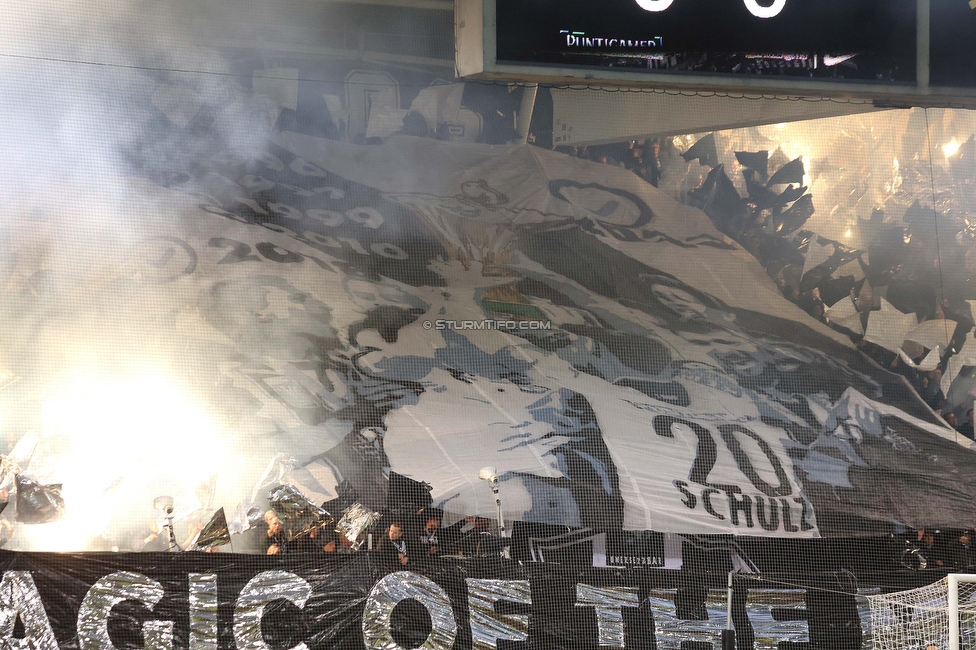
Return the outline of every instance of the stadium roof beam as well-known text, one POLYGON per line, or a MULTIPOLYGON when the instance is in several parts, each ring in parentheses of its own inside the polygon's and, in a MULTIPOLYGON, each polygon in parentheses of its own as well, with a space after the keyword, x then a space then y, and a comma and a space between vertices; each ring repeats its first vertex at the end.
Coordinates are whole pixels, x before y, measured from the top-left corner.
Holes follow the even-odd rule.
MULTIPOLYGON (((437 67, 454 69, 455 64, 453 60, 407 55, 370 50, 349 49, 297 44, 288 44, 269 42, 262 42, 259 47, 264 54, 300 58, 330 58, 352 60, 375 63, 382 63, 402 67, 437 67)), ((214 47, 232 50, 244 50, 253 48, 253 44, 247 44, 234 40, 217 40, 210 42, 214 47)))
POLYGON ((454 4, 453 0, 326 0, 326 2, 366 5, 389 6, 429 10, 433 10, 454 11, 454 4))

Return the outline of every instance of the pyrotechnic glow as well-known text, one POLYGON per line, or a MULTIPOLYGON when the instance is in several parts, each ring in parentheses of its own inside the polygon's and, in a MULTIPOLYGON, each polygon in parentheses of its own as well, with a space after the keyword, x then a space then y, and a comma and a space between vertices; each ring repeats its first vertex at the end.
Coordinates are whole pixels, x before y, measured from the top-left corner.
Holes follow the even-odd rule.
POLYGON ((41 441, 30 465, 30 473, 43 482, 62 483, 66 509, 65 519, 55 523, 24 527, 23 534, 29 538, 31 549, 48 551, 80 550, 97 535, 126 524, 147 525, 152 514, 151 500, 160 493, 183 495, 183 511, 199 506, 193 491, 229 465, 218 427, 205 408, 172 379, 148 373, 138 377, 80 376, 53 391, 42 407, 41 441), (124 521, 127 515, 136 521, 124 521))
POLYGON ((942 149, 946 157, 950 157, 956 154, 960 148, 960 144, 953 138, 951 141, 943 145, 942 149))
POLYGON ((847 238, 851 237, 852 233, 851 229, 849 227, 844 234, 844 237, 847 238))

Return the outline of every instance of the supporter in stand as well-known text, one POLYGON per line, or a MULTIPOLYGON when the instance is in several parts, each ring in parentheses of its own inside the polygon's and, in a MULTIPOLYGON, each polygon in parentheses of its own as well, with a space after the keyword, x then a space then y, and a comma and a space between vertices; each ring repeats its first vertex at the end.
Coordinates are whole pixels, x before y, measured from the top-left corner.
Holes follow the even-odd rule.
POLYGON ((194 491, 198 507, 187 516, 187 535, 180 547, 184 549, 190 549, 195 543, 208 522, 217 510, 212 505, 214 494, 215 485, 208 480, 197 485, 194 491))
POLYGON ((966 414, 967 421, 958 427, 958 432, 970 439, 974 439, 974 421, 976 421, 976 415, 973 408, 970 408, 966 414))
POLYGON ((327 544, 326 535, 321 527, 315 527, 291 542, 293 551, 303 553, 317 553, 325 551, 327 544))
POLYGON ((954 429, 958 431, 959 427, 958 420, 955 414, 950 412, 945 415, 944 419, 947 424, 954 429))
POLYGON ((607 145, 598 145, 591 148, 585 145, 570 147, 556 147, 556 150, 573 157, 586 159, 603 164, 615 166, 622 165, 651 184, 657 187, 663 175, 663 168, 660 156, 660 144, 647 139, 642 145, 636 141, 607 145))
POLYGON ((117 552, 120 550, 113 535, 104 530, 94 536, 87 544, 85 550, 93 552, 117 552))
POLYGON ((972 544, 974 530, 966 530, 959 537, 950 544, 949 555, 951 566, 955 568, 966 568, 974 565, 974 559, 976 559, 976 549, 973 549, 972 544))
MULTIPOLYGON (((894 372, 905 377, 913 386, 917 386, 920 382, 918 370, 910 366, 902 361, 900 355, 895 355, 890 365, 890 369, 894 372)), ((914 360, 916 363, 922 359, 914 360)))
POLYGON ((468 516, 445 528, 441 519, 438 523, 436 534, 438 543, 436 554, 440 556, 452 555, 459 556, 465 555, 468 548, 468 537, 475 529, 475 522, 480 518, 473 516, 468 516))
POLYGON ((288 547, 288 542, 283 525, 276 513, 272 510, 268 510, 264 515, 264 519, 267 529, 265 541, 266 545, 266 555, 272 555, 280 554, 290 550, 288 547))
POLYGON ((480 517, 467 517, 463 523, 463 527, 459 529, 459 540, 455 546, 461 555, 470 556, 481 556, 494 554, 500 549, 495 542, 496 538, 491 535, 490 520, 480 517))
POLYGON ((643 165, 643 148, 635 141, 630 141, 627 150, 622 158, 622 162, 625 168, 631 171, 638 171, 643 165))
POLYGON ((159 526, 155 520, 151 520, 147 528, 135 536, 132 545, 132 551, 151 552, 164 552, 168 550, 168 541, 165 536, 160 534, 159 526))
POLYGON ((663 175, 660 157, 660 145, 656 142, 650 144, 650 154, 646 153, 647 143, 645 143, 645 155, 643 158, 643 166, 645 170, 642 174, 642 177, 653 186, 658 187, 660 181, 663 175))
POLYGON ((353 542, 340 532, 337 532, 334 539, 325 544, 323 549, 326 553, 343 554, 350 554, 358 551, 353 546, 353 542))
POLYGON ((181 546, 182 549, 187 550, 191 548, 195 542, 200 532, 204 529, 206 522, 195 517, 188 523, 188 534, 181 546))
POLYGON ((936 542, 935 532, 923 529, 920 542, 918 545, 919 550, 926 559, 927 563, 927 568, 945 567, 947 562, 946 555, 936 542))
POLYGON ((420 535, 420 545, 426 557, 435 557, 440 551, 440 541, 438 536, 441 526, 441 518, 434 516, 427 516, 423 529, 420 535))
POLYGON ((930 408, 937 411, 941 409, 945 401, 945 396, 941 389, 942 370, 939 367, 923 375, 918 391, 920 396, 930 408))
POLYGON ((395 518, 389 525, 386 532, 377 545, 376 552, 383 562, 394 569, 410 564, 412 551, 409 547, 404 532, 405 528, 404 524, 399 518, 395 518))

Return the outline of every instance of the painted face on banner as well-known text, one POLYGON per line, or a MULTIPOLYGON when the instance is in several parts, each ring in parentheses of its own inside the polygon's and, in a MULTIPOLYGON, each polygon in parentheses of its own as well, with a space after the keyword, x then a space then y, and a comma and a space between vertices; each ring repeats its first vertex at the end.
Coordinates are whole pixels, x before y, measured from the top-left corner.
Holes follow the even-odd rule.
MULTIPOLYGON (((639 279, 642 297, 611 330, 557 322, 554 329, 533 335, 501 331, 425 328, 424 323, 478 321, 492 315, 485 307, 520 294, 521 277, 483 262, 470 261, 518 244, 513 236, 478 239, 465 223, 486 210, 497 210, 508 200, 483 183, 443 201, 431 195, 403 195, 396 200, 415 209, 445 246, 462 260, 429 262, 440 287, 406 285, 343 270, 326 302, 292 283, 253 279, 242 287, 226 282, 210 290, 221 310, 208 318, 253 353, 291 362, 305 360, 321 385, 299 390, 301 372, 277 381, 273 397, 292 411, 304 411, 303 424, 347 433, 339 444, 321 451, 306 469, 308 475, 353 479, 364 495, 381 501, 383 466, 432 484, 436 504, 456 513, 492 514, 494 500, 477 476, 481 466, 496 465, 505 491, 505 509, 513 516, 530 521, 597 527, 680 528, 704 509, 704 526, 725 533, 736 515, 743 531, 758 534, 805 526, 804 534, 815 534, 815 523, 783 443, 789 438, 778 428, 755 424, 764 416, 809 427, 805 406, 789 387, 806 374, 847 373, 822 354, 744 332, 724 304, 666 275, 643 274, 639 279), (645 472, 630 461, 648 454, 668 459, 674 473, 645 472), (327 404, 308 416, 316 398, 327 404), (751 503, 733 511, 741 496, 751 503), (701 457, 713 445, 715 457, 701 457)), ((556 188, 562 201, 597 214, 602 224, 632 226, 647 216, 645 204, 599 187, 570 183, 556 188)), ((571 307, 582 322, 600 322, 600 311, 578 303, 571 307)), ((527 290, 517 300, 547 304, 527 290)), ((316 485, 313 491, 330 496, 329 486, 316 485)))
POLYGON ((211 287, 206 311, 207 319, 218 329, 237 342, 251 354, 286 360, 300 360, 308 357, 316 339, 335 339, 336 333, 331 324, 331 311, 326 304, 294 286, 280 276, 251 276, 241 281, 218 282, 211 287))

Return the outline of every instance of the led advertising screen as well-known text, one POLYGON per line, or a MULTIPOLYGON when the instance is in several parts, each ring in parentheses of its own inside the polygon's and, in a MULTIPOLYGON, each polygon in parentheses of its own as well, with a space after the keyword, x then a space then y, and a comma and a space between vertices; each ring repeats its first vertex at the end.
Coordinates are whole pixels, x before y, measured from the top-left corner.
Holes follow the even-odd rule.
POLYGON ((930 5, 931 16, 930 57, 930 84, 939 87, 976 88, 976 0, 931 0, 930 5))
POLYGON ((916 0, 495 0, 497 63, 603 70, 609 69, 662 74, 691 74, 752 76, 804 79, 913 85, 916 81, 916 0))

